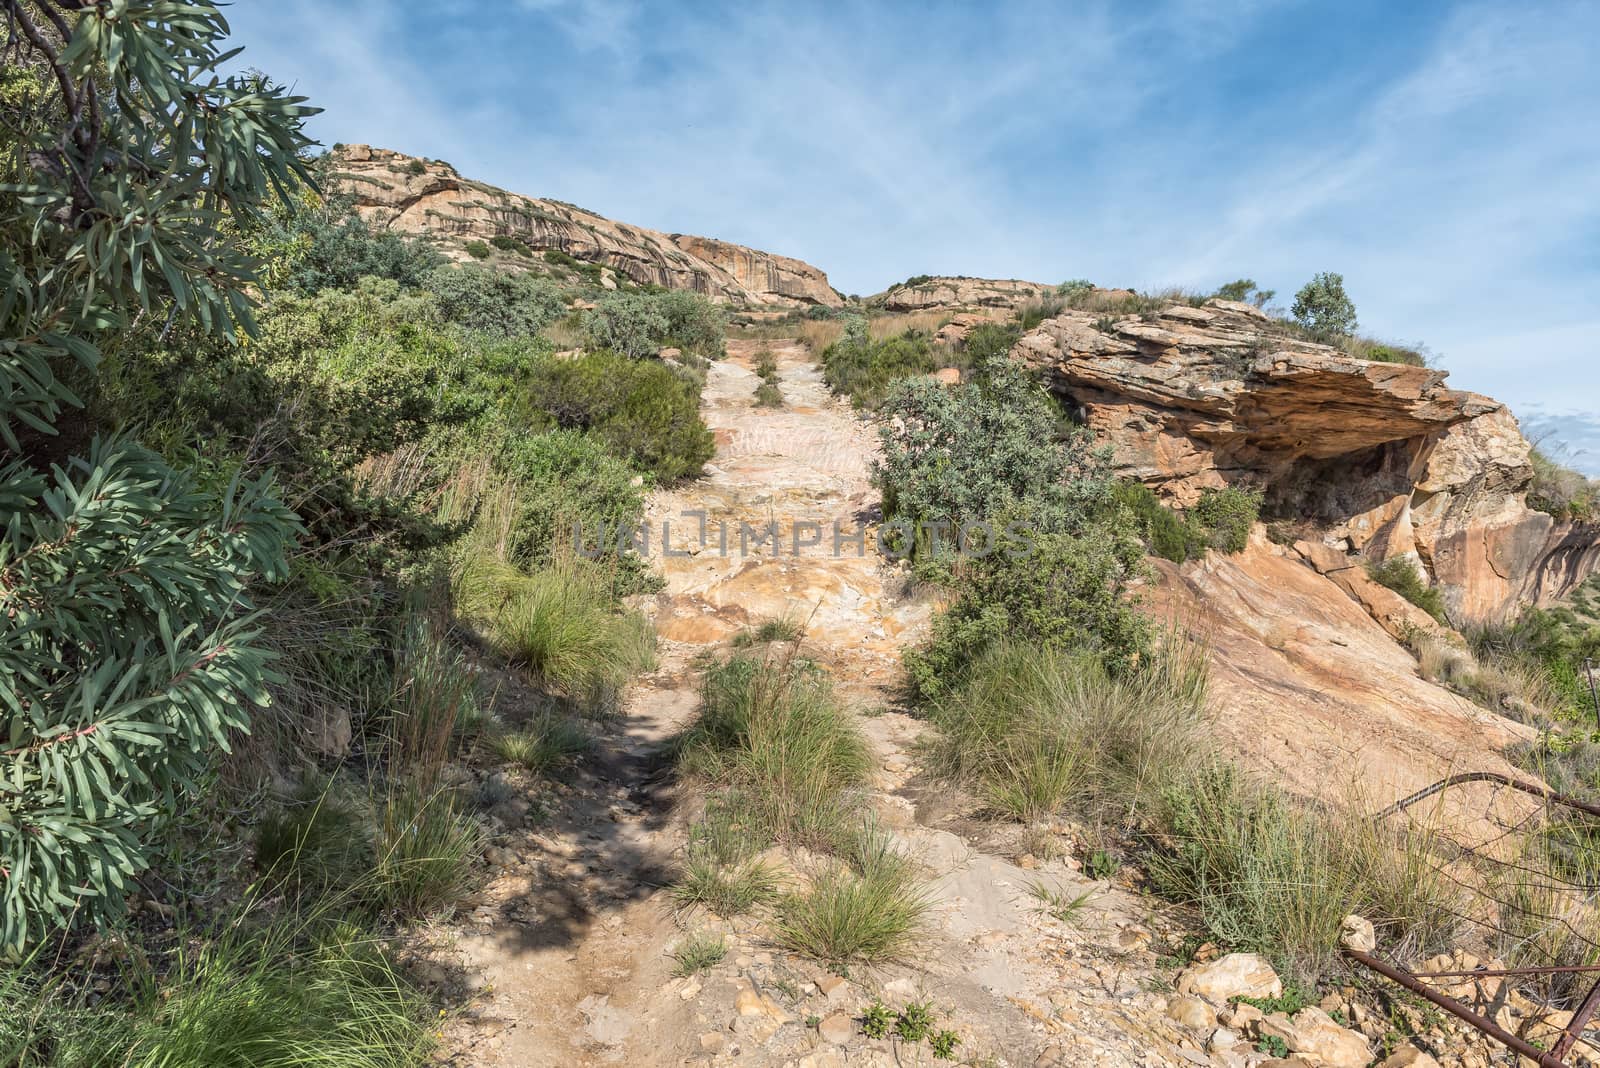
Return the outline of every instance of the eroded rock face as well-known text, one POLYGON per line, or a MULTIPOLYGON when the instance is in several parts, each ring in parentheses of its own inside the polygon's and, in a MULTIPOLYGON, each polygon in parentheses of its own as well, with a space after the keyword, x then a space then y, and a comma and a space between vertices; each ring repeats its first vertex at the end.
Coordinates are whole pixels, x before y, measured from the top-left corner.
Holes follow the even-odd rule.
POLYGON ((904 283, 892 287, 872 300, 890 311, 901 312, 963 308, 986 308, 1013 309, 1053 293, 1056 286, 1012 279, 1002 280, 957 277, 934 277, 911 284, 904 283))
POLYGON ((1497 619, 1526 603, 1549 603, 1600 566, 1600 530, 1560 523, 1527 507, 1531 449, 1506 407, 1488 397, 1447 387, 1443 370, 1356 360, 1333 348, 1292 337, 1252 305, 1213 300, 1200 308, 1171 303, 1154 315, 1111 317, 1067 311, 1022 338, 1013 355, 1042 368, 1102 439, 1112 444, 1119 473, 1140 479, 1180 506, 1192 504, 1205 489, 1243 482, 1266 491, 1266 514, 1313 521, 1328 546, 1374 559, 1408 555, 1421 564, 1457 622, 1497 619))
POLYGON ((384 228, 463 241, 513 237, 537 251, 559 251, 583 261, 601 264, 637 283, 701 292, 719 301, 747 304, 840 306, 843 302, 822 271, 801 261, 713 239, 658 232, 613 221, 567 203, 522 196, 460 177, 448 163, 418 159, 364 144, 340 148, 334 162, 333 190, 354 195, 357 209, 368 222, 384 228))

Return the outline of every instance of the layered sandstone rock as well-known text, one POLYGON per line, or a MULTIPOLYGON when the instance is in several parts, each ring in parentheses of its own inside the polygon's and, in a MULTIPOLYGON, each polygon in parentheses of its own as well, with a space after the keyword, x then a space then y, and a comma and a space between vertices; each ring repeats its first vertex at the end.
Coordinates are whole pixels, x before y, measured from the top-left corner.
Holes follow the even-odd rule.
MULTIPOLYGON (((1243 482, 1266 491, 1266 514, 1313 522, 1333 549, 1373 559, 1411 555, 1440 588, 1453 618, 1460 623, 1498 618, 1524 603, 1549 603, 1600 566, 1600 530, 1578 528, 1526 507, 1526 492, 1532 478, 1530 447, 1505 406, 1487 397, 1447 387, 1443 370, 1357 360, 1333 348, 1295 338, 1252 305, 1212 300, 1204 308, 1175 303, 1143 316, 1108 317, 1072 310, 1043 323, 1019 342, 1014 355, 1042 368, 1101 438, 1112 445, 1120 474, 1140 479, 1179 505, 1189 505, 1205 489, 1243 482)), ((1368 601, 1366 588, 1351 595, 1368 601)))
POLYGON ((563 202, 526 197, 460 177, 449 164, 362 145, 342 147, 333 158, 332 190, 353 195, 358 212, 374 226, 436 237, 448 245, 504 237, 517 239, 536 252, 558 251, 582 261, 599 264, 637 283, 701 292, 719 301, 745 304, 812 305, 839 306, 844 302, 821 271, 804 262, 713 239, 664 233, 619 223, 563 202))
POLYGON ((1055 286, 1012 279, 1002 280, 956 277, 931 277, 897 285, 870 299, 872 303, 894 312, 985 308, 1014 309, 1055 292, 1055 286))

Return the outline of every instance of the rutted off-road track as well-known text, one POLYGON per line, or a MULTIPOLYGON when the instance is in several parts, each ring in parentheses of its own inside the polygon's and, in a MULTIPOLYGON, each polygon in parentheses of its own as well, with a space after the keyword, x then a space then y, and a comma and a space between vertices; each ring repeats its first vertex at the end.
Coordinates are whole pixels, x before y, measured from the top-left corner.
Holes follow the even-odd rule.
POLYGON ((1038 861, 1005 833, 959 819, 945 790, 921 781, 913 746, 924 725, 890 708, 901 646, 925 628, 931 606, 906 593, 906 578, 853 539, 878 513, 869 475, 876 441, 869 425, 829 393, 803 347, 773 342, 785 406, 754 407, 756 341, 733 341, 728 359, 709 368, 702 407, 718 448, 702 479, 654 497, 649 510, 650 551, 666 578, 666 589, 646 603, 660 633, 659 668, 629 689, 621 716, 603 726, 595 753, 548 813, 525 813, 516 797, 495 809, 504 830, 489 855, 497 870, 477 907, 455 928, 438 931, 432 958, 440 983, 454 983, 464 1007, 445 1027, 455 1064, 520 1066, 709 1064, 825 1066, 928 1063, 928 1047, 903 1047, 813 1026, 855 1015, 876 996, 893 1005, 925 999, 962 1038, 961 1061, 997 1065, 1213 1063, 1163 1017, 1162 972, 1155 962, 1166 932, 1150 901, 1117 886, 1092 883, 1067 860, 1038 861), (768 945, 759 916, 729 923, 677 912, 667 890, 696 802, 676 786, 662 749, 696 712, 697 655, 720 647, 748 624, 782 615, 806 624, 805 652, 831 670, 840 694, 857 709, 880 762, 871 803, 879 819, 925 867, 935 900, 922 944, 904 963, 853 972, 841 985, 823 968, 768 945), (725 931, 730 949, 724 962, 695 979, 674 978, 670 950, 691 929, 725 931), (1043 915, 1026 888, 1038 880, 1071 896, 1093 889, 1095 897, 1070 925, 1043 915), (761 534, 775 521, 780 538, 740 551, 741 524, 761 534), (670 523, 670 545, 661 545, 662 522, 670 523))

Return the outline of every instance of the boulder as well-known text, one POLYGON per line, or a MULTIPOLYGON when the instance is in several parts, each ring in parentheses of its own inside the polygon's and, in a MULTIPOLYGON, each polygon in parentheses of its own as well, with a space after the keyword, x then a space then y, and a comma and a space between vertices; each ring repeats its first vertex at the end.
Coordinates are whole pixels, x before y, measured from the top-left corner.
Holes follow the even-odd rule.
POLYGON ((1439 1062, 1428 1053, 1412 1045, 1407 1045, 1400 1048, 1379 1063, 1378 1068, 1439 1068, 1439 1062))
POLYGON ((1371 1052, 1366 1038, 1359 1033, 1340 1026, 1323 1009, 1313 1006, 1301 1010, 1291 1018, 1279 1013, 1269 1014, 1257 1025, 1260 1036, 1279 1038, 1297 1060, 1322 1068, 1365 1068, 1371 1060, 1371 1052))
POLYGON ((1215 1009, 1200 998, 1190 995, 1175 997, 1169 1001, 1166 1012, 1168 1018, 1186 1027, 1197 1030, 1205 1029, 1214 1027, 1217 1021, 1217 1014, 1215 1009))
POLYGON ((1376 948, 1376 933, 1373 923, 1357 915, 1349 915, 1342 921, 1340 939, 1341 945, 1347 949, 1368 953, 1376 948))
POLYGON ((1202 998, 1216 1005, 1222 1005, 1235 997, 1273 998, 1281 996, 1283 991, 1282 983, 1272 966, 1262 956, 1246 953, 1231 953, 1206 964, 1193 966, 1180 974, 1175 985, 1178 994, 1202 998))
POLYGON ((1450 388, 1441 369, 1365 361, 1294 335, 1252 306, 1213 300, 1198 309, 1177 301, 1144 316, 1107 317, 1073 309, 1044 322, 1017 343, 1012 356, 1040 369, 1101 440, 1111 444, 1118 474, 1141 481, 1180 506, 1190 506, 1206 489, 1239 483, 1263 488, 1273 509, 1320 523, 1329 544, 1341 543, 1374 559, 1408 555, 1422 566, 1457 624, 1497 620, 1525 603, 1547 604, 1600 568, 1600 526, 1559 523, 1525 503, 1533 473, 1529 445, 1506 406, 1488 397, 1450 388))

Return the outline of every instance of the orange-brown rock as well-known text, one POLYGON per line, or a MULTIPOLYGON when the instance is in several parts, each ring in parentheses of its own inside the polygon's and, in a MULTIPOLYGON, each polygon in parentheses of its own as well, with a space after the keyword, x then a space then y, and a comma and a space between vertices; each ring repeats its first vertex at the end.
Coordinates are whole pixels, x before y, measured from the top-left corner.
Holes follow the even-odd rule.
POLYGON ((1012 279, 1002 280, 961 277, 934 277, 897 285, 870 299, 870 303, 877 304, 890 311, 903 312, 964 308, 987 308, 1014 309, 1055 292, 1056 286, 1012 279))
MULTIPOLYGON (((1483 395, 1451 389, 1438 369, 1366 361, 1296 337, 1252 305, 1213 300, 1201 308, 1174 302, 1151 315, 1110 318, 1073 310, 1046 321, 1019 341, 1013 355, 1044 369, 1097 435, 1112 445, 1120 474, 1140 479, 1179 505, 1188 506, 1206 489, 1240 482, 1264 489, 1268 514, 1315 521, 1331 546, 1375 559, 1410 555, 1441 590, 1452 618, 1461 623, 1498 618, 1526 603, 1548 603, 1600 567, 1600 530, 1559 523, 1525 504, 1532 473, 1528 445, 1506 407, 1483 395)), ((1358 600, 1389 601, 1362 587, 1358 600)), ((1382 616, 1396 626, 1401 618, 1386 605, 1382 616)))
POLYGON ((603 266, 635 282, 704 293, 717 301, 750 304, 841 306, 843 302, 822 271, 804 262, 709 238, 664 233, 620 223, 563 202, 522 196, 461 177, 447 162, 419 159, 364 145, 343 146, 334 156, 331 190, 353 195, 358 212, 370 223, 383 228, 434 237, 461 259, 460 245, 468 240, 517 239, 535 252, 554 251, 603 266))

